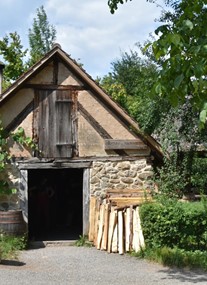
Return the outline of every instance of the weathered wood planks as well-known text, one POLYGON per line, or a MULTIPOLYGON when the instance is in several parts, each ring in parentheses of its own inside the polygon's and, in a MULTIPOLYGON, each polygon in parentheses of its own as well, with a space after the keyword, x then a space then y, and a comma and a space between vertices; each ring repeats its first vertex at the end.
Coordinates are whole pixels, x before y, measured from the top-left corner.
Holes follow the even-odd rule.
POLYGON ((120 255, 133 250, 137 252, 145 246, 144 241, 139 214, 139 205, 133 206, 125 207, 118 209, 110 203, 105 200, 101 205, 94 196, 90 203, 90 221, 89 240, 93 242, 97 249, 115 253, 117 251, 120 255))

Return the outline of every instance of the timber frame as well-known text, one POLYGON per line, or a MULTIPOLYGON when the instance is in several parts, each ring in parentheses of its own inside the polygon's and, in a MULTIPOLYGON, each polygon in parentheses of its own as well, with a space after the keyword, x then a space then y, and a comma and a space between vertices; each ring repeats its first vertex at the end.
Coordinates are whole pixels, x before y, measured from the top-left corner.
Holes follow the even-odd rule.
POLYGON ((29 223, 28 216, 29 209, 28 204, 30 182, 36 183, 35 178, 31 179, 30 174, 38 171, 47 173, 51 170, 56 172, 55 177, 57 183, 59 170, 72 176, 74 169, 82 172, 78 178, 82 179, 81 206, 83 226, 81 234, 88 234, 90 221, 90 204, 92 199, 100 199, 106 195, 110 189, 122 193, 131 187, 135 191, 142 191, 141 188, 147 188, 153 174, 152 165, 162 163, 163 153, 161 147, 153 137, 143 133, 136 122, 82 69, 59 45, 55 45, 52 50, 26 72, 6 90, 0 96, 0 108, 3 126, 8 132, 17 130, 19 126, 23 127, 28 136, 32 137, 38 147, 38 151, 32 151, 15 145, 11 150, 14 163, 14 172, 19 170, 19 195, 24 218, 27 224, 29 223))

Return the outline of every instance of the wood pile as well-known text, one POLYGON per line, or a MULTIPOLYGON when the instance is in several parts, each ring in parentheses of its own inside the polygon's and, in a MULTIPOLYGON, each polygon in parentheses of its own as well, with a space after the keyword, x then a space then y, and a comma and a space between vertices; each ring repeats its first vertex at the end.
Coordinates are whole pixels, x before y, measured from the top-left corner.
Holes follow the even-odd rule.
POLYGON ((137 252, 145 246, 144 241, 139 214, 139 205, 147 200, 151 200, 149 193, 146 197, 146 191, 130 190, 116 190, 112 189, 112 190, 107 191, 107 197, 101 202, 95 197, 91 197, 90 204, 90 217, 89 240, 94 244, 97 249, 115 253, 123 254, 126 252, 133 251, 137 252))

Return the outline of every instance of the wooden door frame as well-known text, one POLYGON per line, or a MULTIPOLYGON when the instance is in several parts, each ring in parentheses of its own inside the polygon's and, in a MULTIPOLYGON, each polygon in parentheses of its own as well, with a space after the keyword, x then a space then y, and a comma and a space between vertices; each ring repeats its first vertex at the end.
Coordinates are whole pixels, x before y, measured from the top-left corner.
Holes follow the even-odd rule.
MULTIPOLYGON (((84 235, 88 235, 89 229, 89 215, 90 193, 90 168, 88 168, 78 167, 78 166, 77 162, 73 168, 83 169, 83 178, 82 199, 82 207, 83 211, 82 216, 82 234, 84 235)), ((23 169, 22 167, 19 168, 20 172, 19 194, 20 202, 20 207, 22 210, 24 220, 26 223, 28 229, 28 175, 28 171, 33 169, 37 169, 34 165, 30 164, 24 164, 24 165, 23 169)), ((42 167, 37 168, 40 169, 50 169, 52 168, 44 164, 42 164, 42 167)), ((53 169, 71 169, 72 167, 66 168, 68 167, 53 167, 53 169)), ((82 164, 78 165, 82 167, 82 164)))

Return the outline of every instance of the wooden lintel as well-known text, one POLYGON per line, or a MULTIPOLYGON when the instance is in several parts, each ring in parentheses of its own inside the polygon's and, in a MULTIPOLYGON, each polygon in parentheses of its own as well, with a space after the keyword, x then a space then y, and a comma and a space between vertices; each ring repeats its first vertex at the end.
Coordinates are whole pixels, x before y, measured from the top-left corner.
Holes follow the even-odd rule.
POLYGON ((88 89, 84 86, 74 85, 64 85, 48 84, 31 84, 29 83, 24 85, 25 88, 39 89, 43 90, 41 89, 50 90, 71 90, 78 91, 84 90, 88 89))
POLYGON ((108 150, 124 149, 133 150, 131 149, 138 150, 146 150, 148 147, 142 141, 135 139, 129 140, 125 140, 109 139, 105 139, 105 149, 108 150))
POLYGON ((68 168, 87 168, 91 167, 91 162, 71 162, 65 163, 67 162, 55 161, 57 162, 49 163, 28 163, 30 164, 23 163, 19 164, 19 169, 51 169, 68 168))

